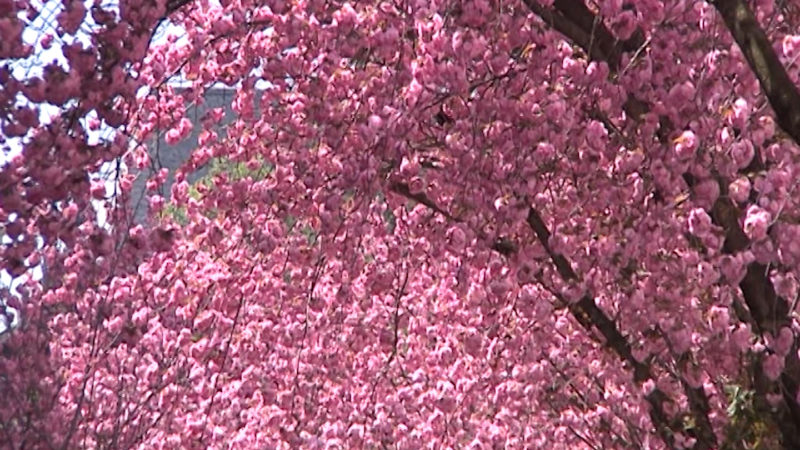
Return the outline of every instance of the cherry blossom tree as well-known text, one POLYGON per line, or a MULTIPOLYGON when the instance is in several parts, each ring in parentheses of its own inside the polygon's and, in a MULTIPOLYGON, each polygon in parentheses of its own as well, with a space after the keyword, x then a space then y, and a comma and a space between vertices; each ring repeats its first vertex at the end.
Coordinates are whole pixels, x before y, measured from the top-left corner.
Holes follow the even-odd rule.
POLYGON ((7 160, 0 170, 0 215, 3 269, 22 282, 18 296, 5 292, 4 306, 20 311, 19 327, 4 333, 0 358, 0 441, 10 448, 791 448, 800 448, 800 373, 798 300, 800 205, 795 191, 800 174, 800 9, 794 0, 638 1, 604 0, 249 1, 123 0, 113 4, 65 1, 33 42, 24 36, 45 7, 29 0, 0 0, 0 124, 7 160), (147 181, 152 218, 146 225, 132 225, 128 203, 133 179, 159 155, 148 144, 161 132, 171 144, 185 139, 194 126, 203 128, 191 160, 177 172, 169 200, 154 193, 168 175, 160 171, 147 181), (215 131, 221 109, 194 123, 184 113, 215 82, 235 87, 235 119, 222 134, 215 131), (21 75, 12 66, 56 45, 66 61, 21 75), (229 166, 190 186, 187 175, 215 160, 229 166), (187 34, 153 42, 152 35, 166 19, 187 34), (112 193, 97 174, 108 163, 121 167, 112 193), (103 126, 116 131, 108 140, 91 137, 103 126), (102 204, 109 222, 100 225, 93 204, 102 204), (178 76, 191 86, 178 91, 169 82, 178 76), (47 276, 33 276, 42 263, 47 276))

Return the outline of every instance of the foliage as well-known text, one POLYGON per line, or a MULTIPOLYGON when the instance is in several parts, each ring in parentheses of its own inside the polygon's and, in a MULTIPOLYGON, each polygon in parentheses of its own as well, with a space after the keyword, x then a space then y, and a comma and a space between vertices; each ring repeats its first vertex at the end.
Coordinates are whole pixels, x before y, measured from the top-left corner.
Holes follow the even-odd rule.
MULTIPOLYGON (((606 0, 262 1, 122 0, 113 6, 64 0, 62 10, 45 14, 38 3, 0 1, 0 127, 7 161, 0 169, 0 218, 3 268, 23 286, 4 303, 21 312, 20 327, 2 335, 0 358, 0 441, 12 448, 737 448, 800 447, 798 280, 800 273, 800 146, 800 16, 793 2, 606 0), (159 155, 146 145, 163 128, 169 145, 187 138, 197 126, 198 146, 176 176, 168 199, 150 195, 151 225, 128 226, 133 174, 118 175, 112 200, 96 174, 108 161, 139 170, 159 155), (223 110, 213 109, 193 123, 185 114, 216 82, 234 87, 234 120, 218 135, 223 110), (50 47, 65 59, 37 70, 20 70, 50 47), (187 34, 153 41, 154 31, 167 19, 187 34), (110 226, 99 227, 92 203, 105 205, 110 226), (191 185, 187 175, 211 163, 210 175, 191 185), (95 130, 114 128, 111 139, 98 139, 95 130), (32 44, 41 17, 52 19, 32 44), (176 76, 190 86, 179 90, 169 83, 176 76), (38 281, 33 275, 43 262, 48 272, 38 281)), ((164 185, 168 175, 159 171, 147 186, 164 185)))

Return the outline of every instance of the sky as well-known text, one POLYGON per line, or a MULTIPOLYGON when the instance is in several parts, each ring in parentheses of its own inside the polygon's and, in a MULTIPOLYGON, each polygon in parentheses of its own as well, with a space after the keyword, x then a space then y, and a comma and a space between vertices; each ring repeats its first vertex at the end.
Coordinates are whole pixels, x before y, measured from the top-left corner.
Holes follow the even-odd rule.
MULTIPOLYGON (((12 70, 12 75, 18 79, 25 79, 41 73, 42 67, 54 60, 64 64, 64 58, 61 52, 59 43, 55 42, 51 48, 46 50, 39 44, 41 37, 48 32, 52 32, 52 24, 55 16, 63 7, 59 1, 45 1, 37 4, 42 12, 36 19, 29 23, 23 33, 23 40, 30 45, 35 45, 35 50, 32 56, 24 60, 11 61, 9 65, 12 70)), ((22 147, 25 137, 7 139, 4 147, 0 149, 0 169, 5 166, 8 160, 22 151, 22 147)), ((20 280, 15 280, 3 269, 0 273, 0 286, 11 286, 12 296, 17 294, 16 287, 20 280)), ((41 106, 39 119, 44 123, 48 122, 50 117, 58 111, 54 106, 45 104, 41 106)), ((19 322, 19 316, 16 311, 10 311, 14 316, 11 324, 0 314, 0 336, 10 325, 13 329, 19 322)), ((37 268, 33 271, 32 276, 37 279, 41 278, 41 269, 37 268)), ((0 243, 7 244, 10 240, 5 236, 0 237, 0 243)), ((24 104, 21 98, 19 103, 24 104)))
MULTIPOLYGON (((35 49, 32 56, 23 60, 7 61, 0 61, 0 65, 8 64, 12 70, 12 75, 18 79, 26 79, 41 74, 43 67, 54 62, 66 68, 68 64, 61 51, 62 45, 79 41, 88 44, 92 17, 87 15, 87 20, 75 36, 66 36, 59 38, 55 31, 56 16, 63 8, 63 3, 59 0, 33 1, 41 12, 34 20, 29 22, 23 33, 23 40, 35 49), (46 50, 41 44, 41 39, 46 33, 54 36, 52 45, 46 50)), ((22 151, 25 136, 18 138, 7 139, 5 145, 0 148, 0 170, 6 165, 8 160, 22 151)), ((116 180, 115 163, 106 163, 96 175, 105 180, 108 196, 113 194, 116 180)), ((185 34, 181 28, 165 21, 155 35, 153 44, 157 45, 166 42, 166 37, 171 34, 181 35, 185 34)), ((0 270, 0 287, 10 287, 11 295, 19 295, 17 288, 21 282, 21 278, 13 279, 6 270, 0 270)), ((107 126, 101 126, 100 130, 92 131, 86 127, 90 142, 113 138, 115 130, 107 126)), ((40 122, 44 124, 48 123, 51 117, 59 113, 59 108, 49 104, 39 104, 40 122)), ((9 327, 13 328, 19 325, 19 316, 16 311, 10 311, 15 316, 11 324, 0 313, 0 339, 9 327)), ((105 222, 106 212, 101 202, 93 202, 101 227, 105 222)), ((28 274, 38 281, 42 276, 42 267, 36 267, 28 274)), ((10 241, 7 237, 1 236, 0 243, 5 244, 10 241)), ((85 4, 89 9, 95 0, 85 0, 85 4)), ((20 96, 17 104, 25 104, 26 100, 20 96)), ((0 306, 4 302, 0 297, 0 306)))
MULTIPOLYGON (((55 31, 56 17, 63 8, 62 0, 33 0, 34 5, 40 8, 41 13, 29 23, 23 34, 23 40, 35 48, 32 56, 24 60, 10 61, 13 76, 19 79, 23 79, 37 76, 46 65, 55 62, 67 68, 68 64, 61 51, 62 45, 73 43, 77 40, 88 45, 93 22, 89 14, 79 31, 73 36, 65 36, 60 39, 55 31), (51 46, 45 50, 41 44, 41 38, 50 33, 54 38, 51 46)), ((182 45, 186 41, 184 29, 165 20, 155 34, 151 46, 166 44, 168 36, 175 35, 180 38, 173 45, 182 45)), ((107 196, 113 195, 117 178, 115 161, 104 165, 96 175, 101 179, 105 180, 107 196)), ((22 151, 22 143, 25 137, 8 140, 5 147, 0 147, 0 171, 10 158, 22 151)), ((113 138, 116 130, 104 125, 98 130, 94 131, 85 126, 90 142, 113 138)), ((17 288, 21 282, 21 278, 14 279, 4 270, 0 270, 0 287, 9 286, 12 295, 19 295, 17 288)), ((40 122, 48 124, 51 116, 58 114, 59 109, 53 105, 40 104, 40 122)), ((9 327, 13 328, 19 324, 18 315, 13 323, 8 324, 0 313, 0 341, 9 327)), ((107 214, 102 203, 93 201, 100 225, 104 225, 107 214)), ((35 267, 28 275, 39 281, 42 276, 42 267, 35 267)), ((255 88, 262 89, 268 88, 269 84, 260 79, 255 88)), ((181 85, 181 79, 177 77, 169 82, 173 85, 181 85)), ((84 0, 88 10, 96 0, 84 0)), ((117 0, 111 0, 103 5, 113 7, 117 0)), ((8 243, 8 238, 2 236, 0 243, 8 243)), ((148 91, 144 87, 140 94, 144 95, 148 91)), ((19 98, 20 104, 24 104, 25 98, 19 98)), ((216 0, 211 0, 212 4, 220 5, 216 0)), ((8 62, 0 60, 0 66, 8 62)), ((224 85, 216 84, 212 87, 219 87, 224 85)), ((0 306, 4 300, 0 298, 0 306)))

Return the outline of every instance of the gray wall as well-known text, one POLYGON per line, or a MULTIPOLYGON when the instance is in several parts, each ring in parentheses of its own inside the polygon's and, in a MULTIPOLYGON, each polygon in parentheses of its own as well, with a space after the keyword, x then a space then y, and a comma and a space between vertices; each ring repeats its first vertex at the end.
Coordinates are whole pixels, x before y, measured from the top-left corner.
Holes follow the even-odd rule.
MULTIPOLYGON (((193 105, 187 108, 186 117, 193 122, 192 132, 188 137, 175 145, 170 145, 165 142, 164 137, 166 130, 159 131, 156 142, 151 142, 148 149, 151 157, 151 167, 138 175, 132 187, 131 204, 133 212, 133 220, 136 225, 145 223, 148 213, 148 205, 147 194, 145 190, 146 180, 163 168, 167 168, 169 172, 167 180, 159 189, 159 194, 168 200, 174 180, 174 174, 179 167, 188 161, 197 145, 199 133, 202 129, 201 120, 210 109, 221 107, 226 109, 224 119, 216 126, 219 134, 224 136, 224 127, 235 119, 235 114, 232 110, 231 103, 235 95, 235 90, 230 88, 213 88, 206 91, 204 98, 205 102, 201 105, 193 105)), ((210 165, 206 166, 188 175, 187 181, 193 183, 207 174, 210 165)))

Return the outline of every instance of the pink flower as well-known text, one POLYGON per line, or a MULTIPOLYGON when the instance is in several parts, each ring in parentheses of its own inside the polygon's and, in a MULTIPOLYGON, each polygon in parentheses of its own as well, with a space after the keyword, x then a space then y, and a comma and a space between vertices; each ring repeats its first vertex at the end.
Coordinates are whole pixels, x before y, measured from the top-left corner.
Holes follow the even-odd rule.
POLYGON ((142 307, 134 313, 132 317, 132 321, 135 326, 140 327, 146 324, 148 319, 149 309, 145 307, 142 307))
POLYGON ((52 42, 54 38, 52 34, 48 33, 47 32, 40 40, 40 45, 41 45, 43 49, 49 49, 51 46, 52 42))
POLYGON ((729 197, 734 201, 738 203, 743 203, 747 201, 750 195, 751 185, 749 179, 746 177, 740 177, 729 184, 728 191, 729 197))
POLYGON ((786 356, 789 352, 791 348, 794 341, 795 336, 790 327, 783 327, 779 332, 777 338, 772 339, 770 347, 777 355, 782 356, 786 356))
POLYGON ((408 187, 410 193, 414 195, 423 193, 425 188, 425 184, 422 178, 416 176, 411 179, 408 187))
POLYGON ((688 220, 688 228, 690 233, 696 236, 702 236, 709 232, 711 228, 712 222, 710 217, 704 209, 700 208, 695 208, 690 212, 688 220))
POLYGON ((741 129, 745 126, 750 116, 750 109, 749 105, 745 99, 739 98, 734 101, 728 116, 728 120, 731 126, 741 129))
POLYGON ((466 352, 473 357, 477 357, 481 353, 482 345, 482 339, 480 335, 476 332, 471 332, 464 340, 464 347, 466 352))
POLYGON ((759 240, 765 238, 772 219, 771 214, 767 211, 758 206, 754 205, 748 208, 744 222, 744 232, 751 240, 759 240))
POLYGON ((62 210, 62 215, 66 222, 70 222, 74 220, 77 216, 78 211, 78 207, 75 203, 71 203, 62 210))
POLYGON ((106 326, 110 334, 115 334, 119 333, 122 329, 124 324, 122 317, 118 316, 106 322, 106 326))
POLYGON ((548 142, 542 142, 537 145, 534 154, 537 160, 543 162, 552 158, 555 154, 555 149, 553 145, 548 142))
POLYGON ((180 203, 184 202, 188 200, 189 184, 184 181, 176 183, 172 186, 172 196, 175 201, 180 203))
POLYGON ((420 165, 416 158, 410 159, 407 157, 403 157, 400 166, 400 172, 402 176, 409 177, 415 176, 419 173, 420 165))
POLYGON ((783 53, 786 57, 791 58, 796 57, 800 52, 800 35, 788 35, 784 37, 782 44, 782 49, 783 53))
POLYGON ((720 194, 720 189, 718 181, 713 178, 706 178, 697 184, 694 188, 695 202, 700 206, 709 210, 718 198, 720 194))
POLYGON ((752 143, 748 139, 743 141, 738 141, 731 145, 731 156, 734 162, 739 169, 743 169, 749 165, 755 155, 755 151, 752 143))
POLYGON ((769 354, 764 357, 762 361, 762 368, 767 378, 773 381, 777 380, 780 376, 784 368, 784 357, 773 354, 769 354))
POLYGON ((358 423, 354 423, 349 427, 347 434, 349 438, 357 442, 359 442, 364 438, 364 434, 365 430, 363 425, 358 423))
POLYGON ((412 107, 416 105, 423 91, 423 86, 417 79, 413 79, 406 89, 405 96, 406 94, 406 100, 409 107, 412 107))
POLYGON ((70 2, 65 10, 59 13, 57 17, 57 20, 60 26, 69 34, 75 34, 83 22, 86 13, 86 9, 83 2, 70 2))
POLYGON ((383 124, 383 120, 380 116, 372 114, 368 119, 368 124, 370 129, 376 130, 380 129, 383 124))
POLYGON ((684 108, 686 104, 694 99, 696 91, 695 86, 690 82, 688 81, 681 84, 677 84, 671 88, 668 94, 667 103, 670 108, 679 111, 684 108))
POLYGON ((96 180, 91 183, 90 192, 93 199, 100 200, 105 197, 106 193, 105 185, 102 180, 96 180))
POLYGON ((182 138, 180 130, 175 128, 171 128, 173 129, 168 130, 165 136, 165 142, 170 145, 176 145, 182 138))
POLYGON ((746 265, 742 259, 738 254, 737 256, 725 255, 719 261, 720 270, 725 278, 733 285, 737 285, 744 277, 746 273, 746 265))
POLYGON ((448 233, 449 239, 450 244, 455 251, 462 251, 465 247, 467 242, 467 238, 466 234, 461 227, 455 226, 450 229, 448 233))
POLYGON ((601 147, 606 140, 608 135, 608 132, 605 127, 601 122, 592 119, 586 127, 586 139, 589 144, 590 145, 597 148, 601 147))
POLYGON ((712 286, 719 278, 719 274, 715 267, 713 267, 710 263, 706 262, 699 263, 697 268, 698 278, 699 285, 704 288, 712 286))
POLYGON ((682 354, 689 350, 692 344, 692 335, 688 330, 684 329, 680 329, 671 333, 671 342, 673 347, 673 351, 678 355, 682 354))
POLYGON ((199 132, 198 139, 198 146, 202 146, 201 147, 209 145, 215 140, 217 139, 217 133, 212 131, 206 130, 205 129, 199 132))
POLYGON ((149 199, 149 206, 151 210, 156 211, 161 210, 165 203, 165 199, 161 196, 157 195, 152 195, 149 199))
POLYGON ((795 278, 790 274, 783 275, 778 274, 774 275, 772 280, 775 287, 775 290, 778 295, 784 298, 793 298, 797 294, 798 284, 795 278))
POLYGON ((635 14, 631 11, 625 11, 620 14, 616 15, 611 24, 612 29, 619 39, 626 40, 631 36, 636 29, 637 23, 635 14))
POLYGON ((710 319, 710 324, 712 329, 716 332, 727 332, 730 322, 730 317, 728 307, 722 306, 712 306, 709 313, 710 319))
POLYGON ((680 159, 688 159, 693 157, 699 145, 698 139, 694 132, 686 130, 680 136, 673 141, 676 154, 680 159))

